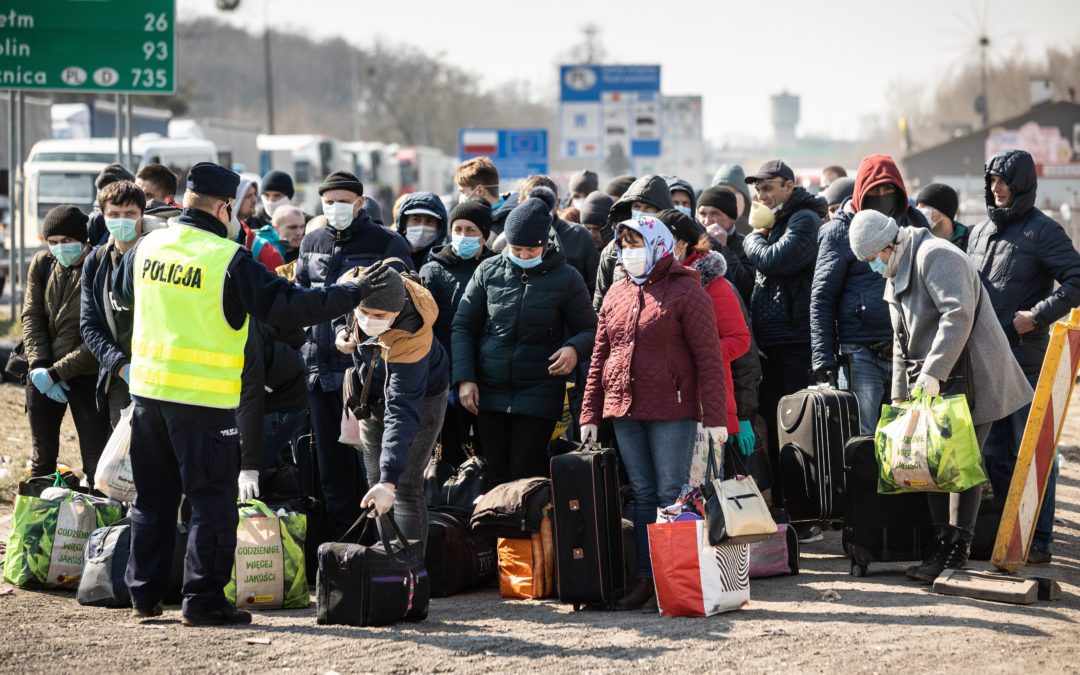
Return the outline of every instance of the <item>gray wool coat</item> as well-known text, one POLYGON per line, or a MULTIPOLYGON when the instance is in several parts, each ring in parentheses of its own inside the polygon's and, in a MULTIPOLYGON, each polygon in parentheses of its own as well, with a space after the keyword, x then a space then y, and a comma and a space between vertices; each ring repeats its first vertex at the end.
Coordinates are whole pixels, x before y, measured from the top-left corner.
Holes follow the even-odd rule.
POLYGON ((908 359, 923 362, 922 371, 944 382, 952 371, 967 343, 971 359, 973 387, 975 398, 972 419, 975 426, 1004 418, 1032 401, 1033 391, 1011 350, 975 267, 968 256, 946 240, 940 239, 924 228, 902 228, 913 237, 894 278, 887 281, 884 298, 889 305, 894 333, 892 399, 907 399, 914 378, 909 382, 901 341, 906 331, 908 359), (981 304, 976 323, 976 310, 981 298, 981 304))

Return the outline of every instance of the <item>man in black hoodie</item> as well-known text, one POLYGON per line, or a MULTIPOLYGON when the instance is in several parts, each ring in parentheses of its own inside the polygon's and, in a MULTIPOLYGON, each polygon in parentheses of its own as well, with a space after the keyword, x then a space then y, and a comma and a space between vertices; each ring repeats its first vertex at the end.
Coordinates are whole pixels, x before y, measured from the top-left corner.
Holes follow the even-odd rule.
MULTIPOLYGON (((773 160, 763 165, 757 173, 744 180, 755 187, 761 204, 771 212, 775 220, 770 228, 759 228, 747 236, 743 243, 745 253, 757 273, 751 298, 751 315, 755 338, 765 357, 762 364, 763 380, 760 391, 760 408, 768 426, 768 448, 775 475, 779 476, 776 411, 780 398, 804 388, 809 384, 811 364, 809 309, 811 284, 816 256, 818 230, 825 212, 824 204, 800 186, 795 186, 793 170, 780 160, 773 160)), ((774 486, 774 504, 777 490, 780 486, 778 481, 774 486)))

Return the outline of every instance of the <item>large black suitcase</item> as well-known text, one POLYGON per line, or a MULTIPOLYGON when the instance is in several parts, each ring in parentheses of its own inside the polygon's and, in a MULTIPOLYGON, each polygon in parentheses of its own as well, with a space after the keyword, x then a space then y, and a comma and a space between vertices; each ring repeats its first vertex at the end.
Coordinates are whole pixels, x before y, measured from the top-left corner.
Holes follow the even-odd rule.
POLYGON ((846 501, 842 542, 851 563, 851 575, 864 577, 870 562, 917 561, 922 559, 922 551, 932 543, 933 533, 926 494, 922 493, 879 494, 877 490, 878 476, 878 465, 874 449, 874 439, 870 436, 855 436, 844 448, 846 480, 846 501))
MULTIPOLYGON (((125 573, 130 553, 130 520, 125 518, 108 526, 94 530, 88 538, 84 554, 84 565, 76 595, 77 601, 82 605, 109 607, 131 607, 129 591, 125 579, 125 573)), ((184 569, 184 559, 188 535, 187 525, 177 524, 169 581, 163 601, 170 604, 179 603, 183 597, 181 591, 184 569)))
POLYGON ((625 592, 627 584, 625 565, 622 513, 618 476, 618 463, 615 449, 582 449, 552 458, 550 465, 552 482, 553 530, 560 601, 573 604, 576 610, 587 604, 603 604, 610 608, 625 592))
POLYGON ((844 511, 844 445, 860 430, 857 398, 850 392, 826 388, 812 387, 782 398, 777 409, 778 425, 779 468, 783 506, 788 512, 792 522, 821 522, 841 519, 844 511))
POLYGON ((425 566, 430 578, 431 597, 446 597, 492 582, 497 576, 496 537, 469 531, 466 524, 453 515, 429 510, 428 515, 428 532, 425 550, 425 566))

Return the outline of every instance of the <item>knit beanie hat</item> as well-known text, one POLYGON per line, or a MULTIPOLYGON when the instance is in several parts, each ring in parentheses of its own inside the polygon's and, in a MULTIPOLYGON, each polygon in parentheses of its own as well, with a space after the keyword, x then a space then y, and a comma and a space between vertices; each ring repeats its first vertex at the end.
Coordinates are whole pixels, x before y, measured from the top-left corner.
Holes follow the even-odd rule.
POLYGON ((737 205, 737 197, 733 191, 725 187, 714 186, 704 190, 698 200, 698 206, 710 206, 716 208, 733 220, 737 219, 738 215, 737 205))
POLYGON ((552 224, 551 208, 546 202, 538 198, 533 197, 526 200, 513 209, 506 220, 504 231, 505 238, 508 244, 514 246, 533 247, 542 246, 547 242, 549 230, 552 224))
POLYGON ((458 203, 450 212, 448 222, 451 230, 455 221, 461 219, 469 221, 479 228, 485 239, 490 237, 492 221, 492 212, 490 207, 480 201, 466 200, 458 203))
POLYGON ((589 194, 585 199, 580 208, 580 219, 582 224, 598 226, 602 226, 606 224, 609 212, 615 201, 609 194, 596 190, 589 194))
POLYGON ((60 205, 53 208, 46 214, 43 225, 43 236, 46 238, 57 235, 69 237, 85 244, 89 238, 87 225, 88 221, 88 216, 75 206, 71 205, 60 205))
POLYGON ((346 190, 354 192, 359 196, 363 196, 363 186, 356 176, 346 171, 335 171, 328 175, 324 181, 318 186, 318 192, 320 196, 330 190, 346 190))
POLYGON ((895 220, 879 212, 869 209, 864 209, 855 214, 849 226, 849 240, 852 251, 859 260, 865 260, 876 255, 895 241, 899 232, 899 228, 895 220))
POLYGON ((701 225, 676 209, 665 209, 655 215, 672 233, 676 241, 685 241, 692 247, 696 245, 704 229, 701 225))
POLYGON ((630 186, 635 181, 635 177, 631 175, 621 175, 611 180, 603 191, 615 199, 622 197, 630 186))
POLYGON ((842 177, 832 181, 823 193, 828 206, 839 205, 845 200, 852 197, 854 192, 855 182, 853 178, 849 177, 842 177))
POLYGON ((536 187, 531 190, 528 196, 530 198, 537 198, 542 200, 549 206, 549 210, 555 210, 557 203, 557 194, 549 188, 541 185, 536 187))
POLYGON ((112 183, 123 180, 134 182, 135 178, 126 168, 119 164, 114 164, 109 165, 102 170, 97 177, 94 184, 97 191, 112 183))
POLYGON ((924 203, 938 210, 951 220, 954 220, 959 207, 958 195, 954 189, 947 185, 939 183, 931 183, 923 188, 917 195, 915 200, 916 204, 924 203))
POLYGON ((580 194, 587 195, 598 189, 598 175, 594 172, 587 169, 574 173, 569 180, 569 190, 571 194, 580 194))
POLYGON ((379 311, 399 312, 404 308, 406 301, 406 290, 404 282, 396 270, 392 269, 386 279, 386 286, 380 289, 375 290, 362 300, 359 307, 379 311))
POLYGON ((261 193, 269 191, 273 191, 280 192, 285 195, 291 200, 294 196, 295 192, 293 181, 291 177, 288 173, 277 170, 271 170, 263 176, 260 183, 261 187, 261 193))

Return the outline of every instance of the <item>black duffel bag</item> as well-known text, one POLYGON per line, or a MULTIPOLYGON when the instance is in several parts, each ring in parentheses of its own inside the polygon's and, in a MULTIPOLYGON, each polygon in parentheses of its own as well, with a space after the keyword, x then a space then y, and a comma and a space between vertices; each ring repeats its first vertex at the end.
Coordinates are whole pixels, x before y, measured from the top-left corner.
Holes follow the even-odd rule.
POLYGON ((374 508, 368 506, 339 542, 324 543, 318 550, 317 597, 317 623, 362 626, 383 626, 403 621, 419 621, 427 617, 430 594, 430 583, 424 564, 421 542, 414 540, 407 541, 393 518, 388 515, 369 518, 374 508), (394 536, 387 538, 388 531, 394 536))
MULTIPOLYGON (((131 607, 131 601, 125 577, 130 551, 130 520, 125 518, 108 526, 96 529, 90 535, 85 548, 83 569, 76 595, 77 600, 81 605, 108 607, 131 607)), ((181 602, 185 552, 188 538, 187 525, 177 524, 169 582, 163 598, 164 603, 173 604, 181 602)))
POLYGON ((484 493, 486 460, 472 452, 471 446, 463 446, 468 458, 458 467, 454 467, 442 459, 442 445, 437 445, 424 475, 424 485, 425 501, 430 509, 460 517, 467 521, 472 515, 477 498, 484 493))
POLYGON ((432 597, 445 597, 488 584, 496 578, 497 570, 496 539, 492 536, 470 531, 466 524, 452 515, 429 510, 428 523, 428 537, 425 549, 425 565, 430 580, 432 597))

